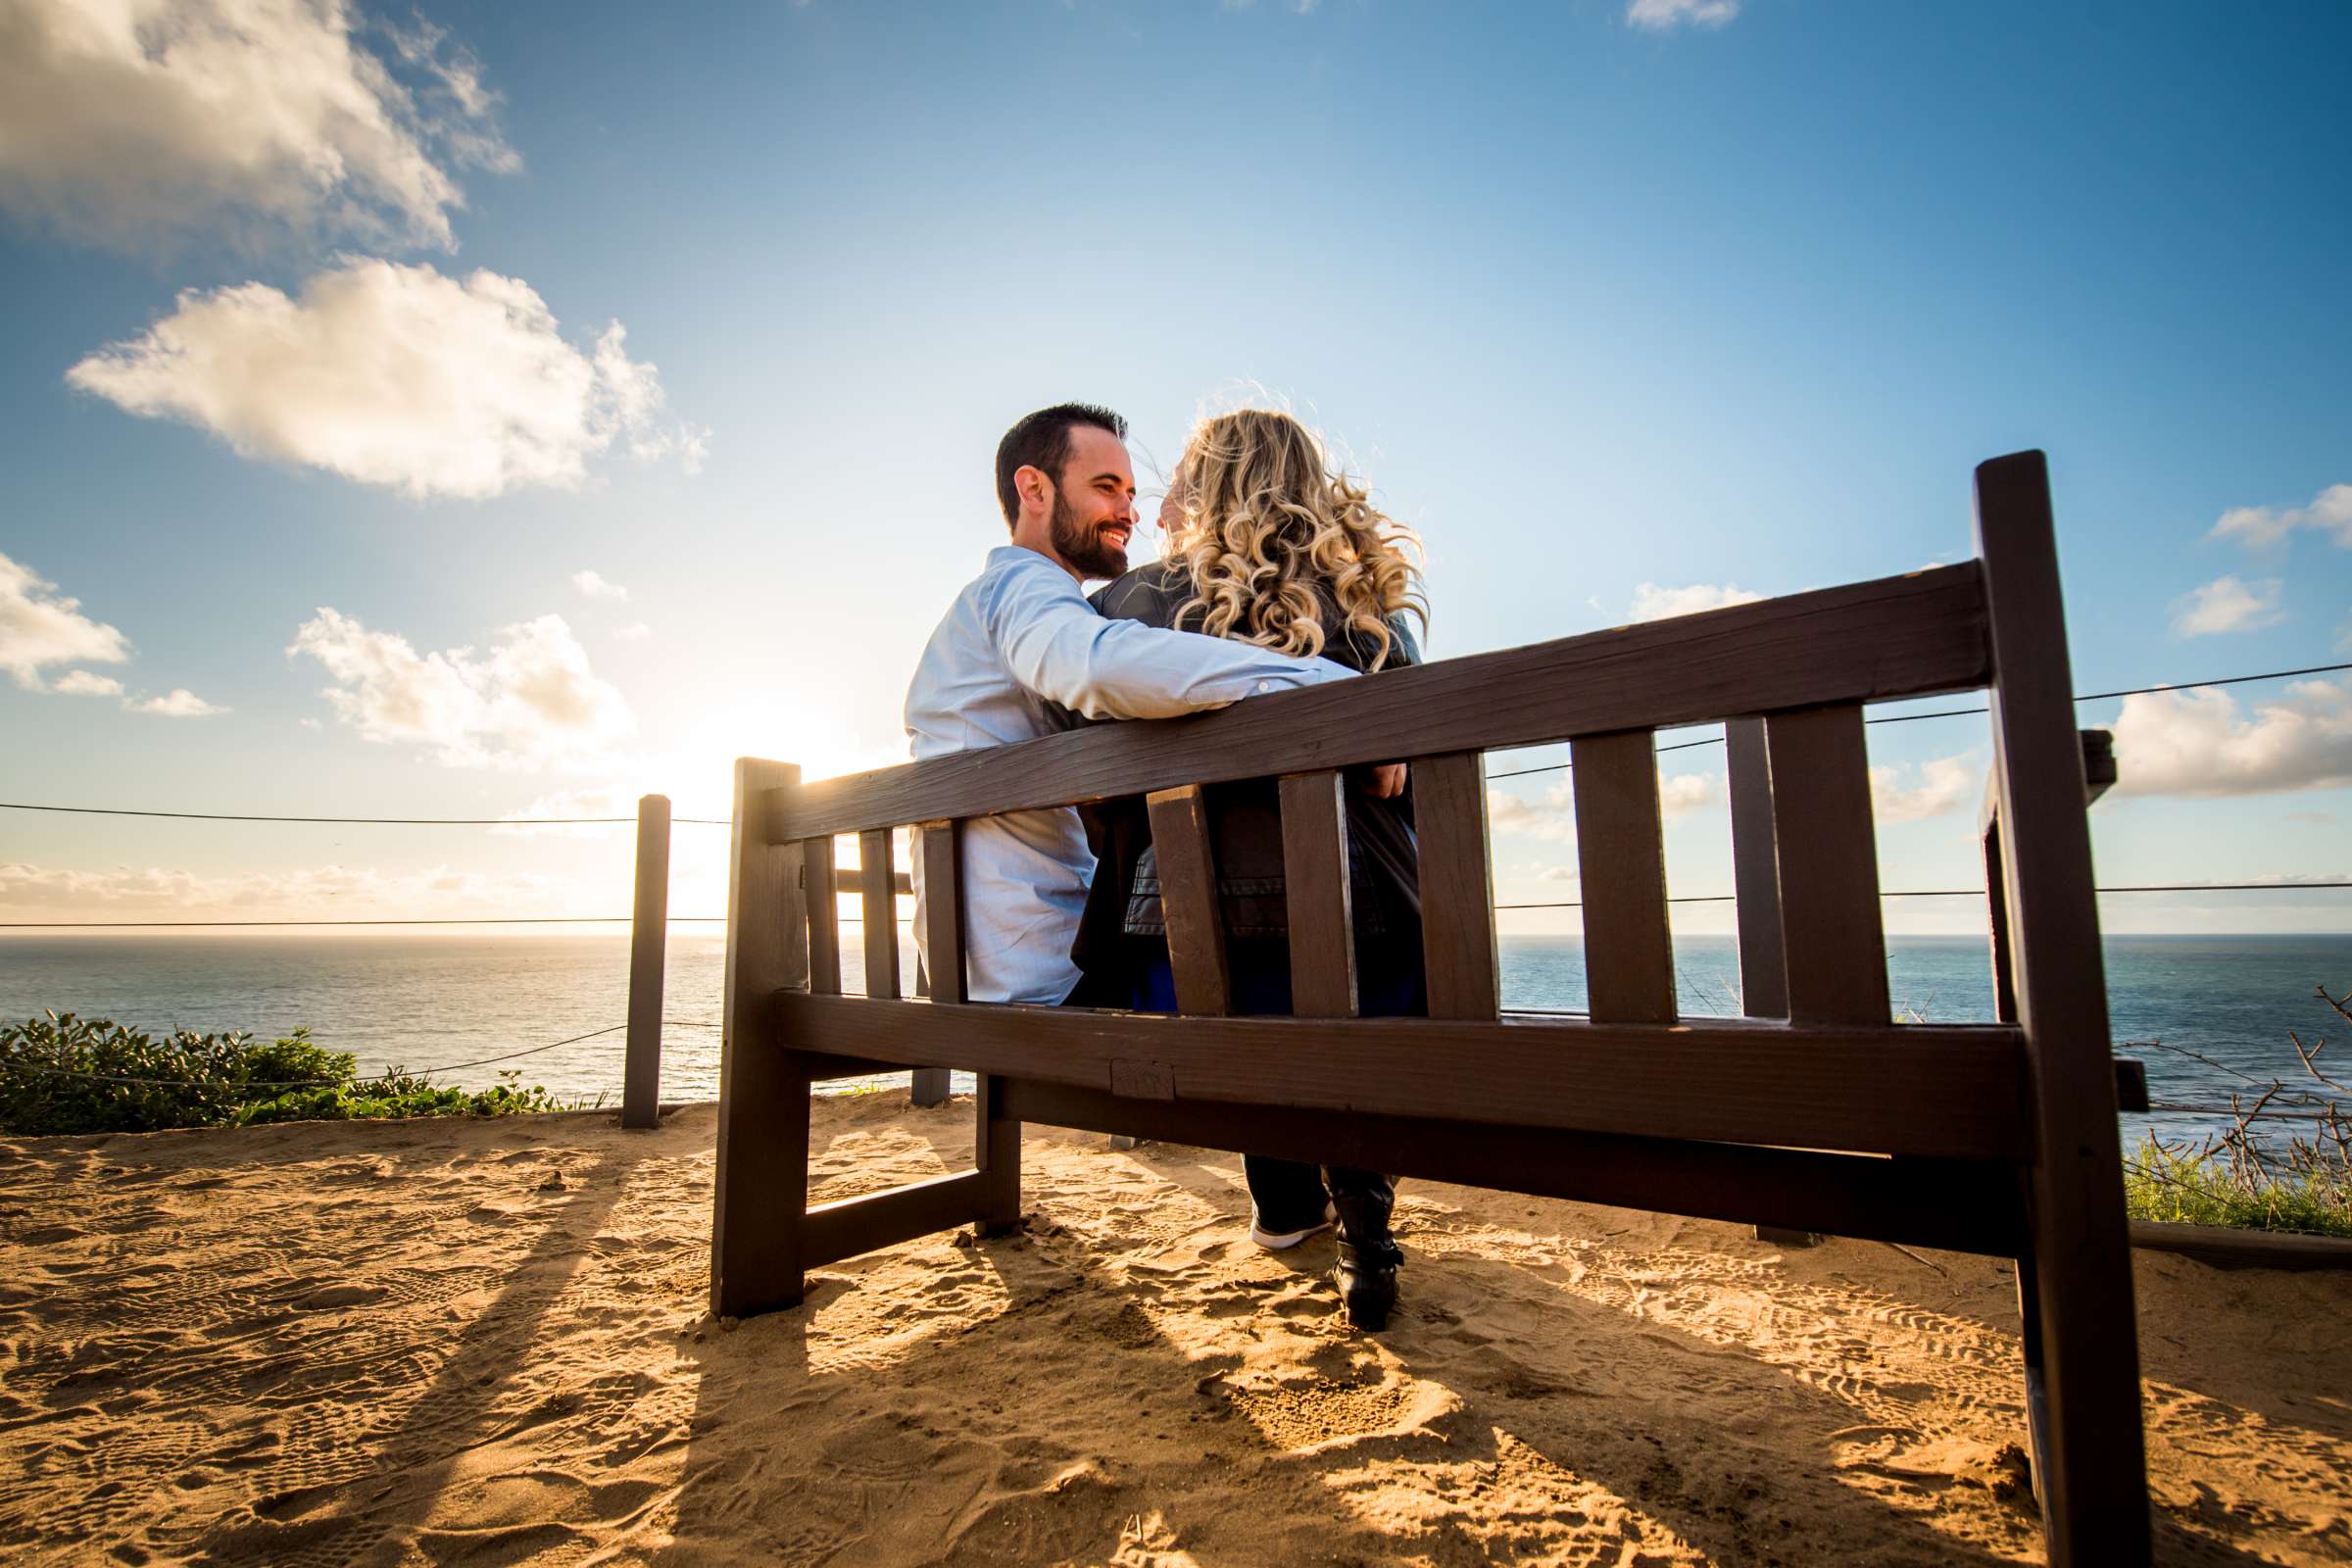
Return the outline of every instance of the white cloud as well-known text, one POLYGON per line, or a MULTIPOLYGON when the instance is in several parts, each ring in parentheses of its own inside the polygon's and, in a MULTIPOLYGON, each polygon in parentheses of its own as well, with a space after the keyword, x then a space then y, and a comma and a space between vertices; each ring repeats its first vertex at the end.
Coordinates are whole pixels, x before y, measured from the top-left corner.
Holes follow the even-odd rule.
POLYGON ((2113 725, 2121 795, 2224 797, 2352 785, 2352 682, 2306 681, 2290 684, 2279 697, 2257 704, 2243 717, 2230 692, 2210 687, 2133 695, 2126 699, 2113 725))
POLYGON ((0 861, 0 906, 17 918, 212 914, 240 918, 445 916, 452 911, 555 915, 610 912, 573 879, 535 874, 488 874, 443 866, 401 872, 336 864, 211 877, 180 869, 121 867, 92 871, 0 861))
POLYGON ((419 497, 488 498, 528 485, 574 487, 620 434, 640 456, 700 452, 702 443, 655 427, 663 397, 655 366, 627 359, 623 326, 613 321, 588 353, 567 342, 541 297, 521 280, 479 270, 461 281, 427 267, 350 258, 307 280, 297 299, 260 282, 179 294, 174 310, 138 338, 113 343, 71 368, 68 382, 140 416, 177 419, 214 433, 242 455, 308 466, 419 497))
POLYGON ((2287 617, 2278 606, 2283 583, 2274 578, 2245 583, 2233 575, 2223 575, 2173 602, 2172 632, 2179 638, 2255 630, 2278 623, 2287 617))
POLYGON ((1876 766, 1870 769, 1874 818, 1882 823, 1919 820, 1946 813, 1970 804, 1980 793, 1972 756, 1965 754, 1926 761, 1917 765, 1876 766), (1905 782, 1915 776, 1916 783, 1905 782))
POLYGON ((584 569, 573 574, 570 580, 575 588, 583 595, 590 598, 607 598, 625 602, 630 595, 625 587, 606 580, 594 569, 584 569))
POLYGON ((355 8, 342 0, 10 0, 0 24, 0 204, 81 241, 149 252, 195 231, 221 227, 250 242, 290 232, 454 247, 450 215, 465 204, 451 167, 468 164, 505 172, 519 166, 491 118, 496 96, 482 86, 478 65, 428 24, 390 33, 394 56, 420 92, 356 39, 355 8))
POLYGON ((564 789, 540 795, 524 807, 502 815, 514 825, 500 825, 489 830, 495 835, 528 837, 602 838, 626 829, 620 822, 585 822, 579 818, 635 818, 638 808, 638 795, 619 782, 564 789))
POLYGON ((1727 24, 1739 15, 1741 0, 1630 0, 1625 19, 1630 24, 1654 30, 1663 30, 1686 24, 1718 28, 1727 24))
POLYGON ((77 662, 123 662, 131 657, 128 642, 118 629, 83 616, 78 600, 56 595, 57 586, 0 553, 0 665, 21 689, 38 691, 45 688, 40 671, 46 665, 77 662))
POLYGON ((1713 804, 1718 799, 1715 775, 1697 774, 1683 774, 1668 776, 1661 773, 1659 786, 1662 814, 1666 820, 1673 820, 1713 804))
POLYGON ((653 635, 652 629, 647 623, 640 621, 620 628, 612 634, 616 641, 635 642, 649 640, 653 635))
POLYGON ((1629 613, 1630 619, 1637 622, 1658 619, 1760 601, 1764 596, 1728 583, 1722 585, 1696 584, 1680 587, 1665 587, 1644 581, 1638 586, 1629 613))
POLYGON ((374 632, 329 607, 299 627, 288 653, 318 659, 335 681, 322 691, 338 717, 372 743, 414 747, 449 766, 545 767, 595 763, 633 728, 633 717, 620 691, 594 675, 586 653, 560 615, 550 614, 498 630, 487 656, 465 647, 420 655, 398 634, 374 632))
POLYGON ((110 697, 120 697, 123 691, 122 681, 78 668, 68 672, 57 681, 52 689, 60 694, 110 697))
POLYGON ((2292 530, 2306 529, 2328 533, 2339 547, 2352 548, 2352 484, 2335 484, 2319 493, 2307 507, 2282 509, 2259 507, 2235 508, 2224 514, 2210 532, 2211 537, 2236 540, 2252 549, 2272 549, 2283 544, 2292 530))
POLYGON ((131 699, 123 703, 125 710, 137 713, 169 717, 201 717, 218 715, 230 710, 210 703, 183 688, 177 688, 166 696, 131 699))
MULTIPOLYGON (((1499 789, 1489 789, 1489 827, 1494 835, 1509 833, 1546 840, 1574 841, 1575 835, 1573 774, 1548 787, 1535 802, 1499 789)), ((1720 775, 1699 774, 1660 775, 1658 784, 1662 819, 1672 821, 1720 801, 1720 775)))

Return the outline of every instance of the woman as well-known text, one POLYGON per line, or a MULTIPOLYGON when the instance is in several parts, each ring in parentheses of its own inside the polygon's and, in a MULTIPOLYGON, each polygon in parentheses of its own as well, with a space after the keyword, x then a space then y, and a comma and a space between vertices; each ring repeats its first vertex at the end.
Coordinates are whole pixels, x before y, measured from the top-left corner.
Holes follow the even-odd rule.
MULTIPOLYGON (((1412 534, 1382 514, 1298 420, 1278 412, 1245 411, 1204 420, 1187 443, 1161 512, 1166 557, 1111 583, 1095 600, 1103 614, 1241 640, 1298 655, 1325 657, 1368 673, 1419 662, 1408 614, 1426 622, 1412 534)), ((1426 1010, 1415 847, 1408 783, 1402 765, 1352 770, 1348 808, 1350 887, 1362 1015, 1417 1014, 1426 1010)), ((1290 1248, 1339 1216, 1338 1282, 1351 1322, 1377 1330, 1395 1303, 1399 1253, 1390 1227, 1394 1185, 1378 1171, 1314 1166, 1253 1154, 1244 1155, 1253 1206, 1252 1238, 1272 1250, 1290 1248)), ((1274 779, 1211 786, 1206 798, 1236 1011, 1286 1014, 1292 1009, 1282 838, 1274 779)), ((1176 1010, 1155 864, 1143 802, 1131 798, 1085 809, 1100 863, 1073 955, 1094 997, 1126 996, 1139 1010, 1176 1010)))

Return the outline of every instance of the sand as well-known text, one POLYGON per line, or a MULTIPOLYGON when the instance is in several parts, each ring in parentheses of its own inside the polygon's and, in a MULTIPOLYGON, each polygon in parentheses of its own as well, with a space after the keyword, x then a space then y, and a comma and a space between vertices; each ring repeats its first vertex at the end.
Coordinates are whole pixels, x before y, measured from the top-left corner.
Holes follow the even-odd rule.
MULTIPOLYGON (((705 1317, 713 1110, 699 1105, 643 1134, 586 1115, 0 1142, 0 1550, 11 1563, 515 1563, 1741 1564, 2039 1562, 2042 1555, 2023 1468, 2013 1276, 2006 1263, 1842 1241, 1784 1251, 1726 1225, 1418 1184, 1400 1207, 1407 1298, 1391 1333, 1354 1335, 1336 1312, 1327 1238, 1278 1257, 1248 1244, 1238 1160, 1228 1154, 1031 1128, 1024 1156, 1028 1234, 978 1243, 947 1234, 820 1271, 805 1309, 725 1324, 705 1317)), ((2352 1561, 2352 1276, 2215 1271, 2185 1258, 2142 1253, 2137 1272, 2160 1561, 2230 1563, 2352 1561)), ((897 1092, 822 1103, 818 1198, 840 1197, 958 1166, 969 1157, 969 1102, 918 1112, 897 1092)))

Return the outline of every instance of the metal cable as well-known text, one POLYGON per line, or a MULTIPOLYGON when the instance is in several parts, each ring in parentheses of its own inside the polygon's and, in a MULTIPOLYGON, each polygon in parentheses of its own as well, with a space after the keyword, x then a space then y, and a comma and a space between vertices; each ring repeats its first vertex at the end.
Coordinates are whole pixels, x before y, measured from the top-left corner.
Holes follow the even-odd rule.
MULTIPOLYGON (((2182 884, 2114 886, 2093 888, 2096 894, 2226 891, 2291 891, 2352 888, 2352 881, 2318 881, 2286 883, 2182 884)), ((1880 899, 1918 897, 1985 897, 1987 892, 1983 888, 1948 890, 1882 890, 1880 899)), ((1512 909, 1582 907, 1578 902, 1541 902, 1494 905, 1495 910, 1512 909)), ((1667 903, 1736 902, 1735 894, 1668 898, 1667 903)))
MULTIPOLYGON (((78 814, 97 814, 200 820, 360 825, 479 825, 492 826, 634 824, 639 820, 636 816, 597 818, 383 818, 215 813, 91 808, 21 803, 0 803, 0 808, 78 814)), ((732 819, 711 819, 672 816, 672 824, 732 826, 732 819)))
MULTIPOLYGON (((2239 684, 2306 675, 2352 670, 2352 662, 2340 663, 2185 683, 2169 684, 2077 696, 2073 701, 2081 703, 2132 696, 2239 684)), ((1988 707, 1963 709, 1867 718, 1867 724, 1888 724, 1989 712, 1988 707)), ((1570 769, 1571 763, 1556 763, 1485 775, 1490 781, 1570 769)), ((1660 753, 1724 744, 1722 736, 1655 748, 1660 753)))
MULTIPOLYGON (((390 1077, 397 1068, 388 1065, 382 1072, 361 1077, 229 1083, 218 1084, 211 1080, 157 1078, 89 1073, 23 1060, 0 1054, 0 1070, 24 1070, 53 1077, 154 1087, 218 1087, 237 1090, 322 1087, 344 1084, 359 1086, 390 1077)), ((428 1080, 434 1076, 522 1058, 626 1029, 625 1023, 500 1056, 438 1066, 419 1073, 405 1073, 401 1075, 428 1080)), ((663 1027, 720 1029, 722 1024, 698 1021, 664 1019, 663 1027)))

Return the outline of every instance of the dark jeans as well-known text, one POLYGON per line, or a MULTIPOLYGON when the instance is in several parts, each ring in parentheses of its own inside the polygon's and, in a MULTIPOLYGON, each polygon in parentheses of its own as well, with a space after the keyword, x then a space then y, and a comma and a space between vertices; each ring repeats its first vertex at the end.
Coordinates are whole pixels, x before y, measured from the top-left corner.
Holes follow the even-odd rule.
MULTIPOLYGON (((1277 1233, 1306 1229, 1324 1222, 1328 1197, 1376 1192, 1384 1200, 1394 1192, 1391 1178, 1384 1173, 1344 1166, 1318 1167, 1310 1163, 1244 1152, 1245 1173, 1260 1228, 1277 1233)), ((1286 947, 1259 953, 1257 943, 1237 941, 1229 947, 1233 1010, 1244 1015, 1289 1015, 1293 1006, 1286 947)), ((1416 953, 1411 961, 1362 966, 1375 973, 1359 974, 1358 1016, 1420 1016, 1427 1012, 1425 974, 1416 953)), ((1132 1004, 1135 1010, 1173 1013, 1177 1007, 1172 969, 1164 949, 1143 968, 1132 1004)))

